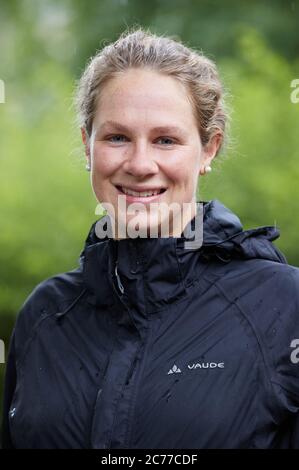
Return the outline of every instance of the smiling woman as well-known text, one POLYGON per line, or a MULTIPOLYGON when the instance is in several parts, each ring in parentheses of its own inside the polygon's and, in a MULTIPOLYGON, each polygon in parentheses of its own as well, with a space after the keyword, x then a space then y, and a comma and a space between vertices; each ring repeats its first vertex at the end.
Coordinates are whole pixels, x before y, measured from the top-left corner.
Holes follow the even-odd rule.
POLYGON ((3 448, 86 448, 103 449, 126 448, 178 449, 229 448, 299 448, 299 369, 294 352, 299 336, 299 269, 289 264, 273 242, 280 234, 276 227, 266 226, 244 231, 239 218, 217 200, 196 201, 197 186, 202 176, 210 172, 214 158, 219 154, 226 135, 227 121, 222 87, 215 64, 203 55, 170 38, 158 36, 139 28, 124 33, 92 58, 79 81, 76 92, 79 122, 92 188, 97 199, 107 210, 107 214, 90 228, 77 268, 42 281, 25 301, 18 316, 10 344, 6 374, 3 432, 3 448), (130 209, 133 204, 138 205, 138 226, 145 236, 130 236, 130 224, 136 222, 130 209), (99 236, 98 224, 108 227, 114 220, 117 229, 111 235, 99 236), (186 246, 197 238, 198 232, 204 234, 200 244, 186 246), (169 230, 167 237, 161 234, 166 220, 169 230))
MULTIPOLYGON (((127 203, 165 203, 169 205, 173 202, 181 204, 191 201, 196 191, 196 176, 205 160, 213 158, 217 148, 215 143, 210 145, 209 150, 203 151, 200 136, 186 91, 175 79, 153 71, 132 69, 112 79, 105 86, 104 91, 99 98, 90 137, 86 135, 86 129, 82 128, 83 139, 86 146, 86 154, 91 167, 93 189, 98 200, 111 204, 117 209, 117 199, 120 194, 126 194, 127 203), (121 114, 123 120, 121 125, 114 122, 121 114), (122 135, 115 133, 121 131, 122 135)), ((148 228, 154 224, 155 213, 144 211, 144 217, 140 222, 140 229, 146 224, 148 228)), ((174 226, 171 231, 171 235, 179 236, 183 228, 174 226)), ((118 210, 116 216, 119 223, 122 215, 118 210)), ((195 202, 192 217, 195 215, 195 202)))
POLYGON ((167 38, 148 36, 142 31, 135 31, 132 36, 123 36, 112 45, 108 46, 91 60, 79 83, 77 97, 78 114, 87 158, 87 167, 92 169, 92 185, 96 197, 102 204, 115 209, 116 225, 128 225, 134 216, 127 210, 121 211, 117 203, 119 196, 124 194, 127 203, 140 203, 139 229, 148 230, 156 225, 159 234, 167 216, 169 235, 179 237, 188 222, 196 213, 196 191, 198 175, 210 170, 210 162, 219 152, 225 133, 226 114, 223 99, 223 91, 214 62, 167 38), (177 203, 177 211, 173 210, 172 217, 168 217, 167 211, 161 212, 161 205, 170 206, 173 202, 177 203), (190 211, 182 213, 183 203, 190 205, 190 211), (144 48, 142 56, 140 48, 142 43, 144 48))

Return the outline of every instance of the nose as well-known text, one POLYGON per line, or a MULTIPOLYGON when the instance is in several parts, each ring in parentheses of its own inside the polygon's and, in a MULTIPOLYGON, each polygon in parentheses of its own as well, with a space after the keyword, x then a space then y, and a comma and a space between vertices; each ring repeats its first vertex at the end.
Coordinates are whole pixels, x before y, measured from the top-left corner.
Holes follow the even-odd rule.
POLYGON ((159 172, 158 166, 150 152, 147 147, 145 143, 140 142, 135 144, 132 148, 128 154, 123 166, 124 171, 133 176, 138 177, 142 177, 146 176, 150 174, 155 174, 159 172))

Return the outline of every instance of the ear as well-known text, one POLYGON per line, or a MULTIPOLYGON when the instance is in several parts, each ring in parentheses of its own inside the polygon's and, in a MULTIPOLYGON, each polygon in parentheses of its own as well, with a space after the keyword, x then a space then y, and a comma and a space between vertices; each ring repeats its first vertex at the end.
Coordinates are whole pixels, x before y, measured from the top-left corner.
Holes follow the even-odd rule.
POLYGON ((81 134, 83 143, 85 147, 85 154, 87 158, 87 162, 90 163, 90 148, 89 137, 85 127, 81 127, 81 134))
POLYGON ((205 166, 210 166, 212 161, 216 154, 221 144, 222 140, 222 136, 220 133, 216 133, 210 140, 204 147, 203 146, 201 157, 200 173, 202 172, 205 166))

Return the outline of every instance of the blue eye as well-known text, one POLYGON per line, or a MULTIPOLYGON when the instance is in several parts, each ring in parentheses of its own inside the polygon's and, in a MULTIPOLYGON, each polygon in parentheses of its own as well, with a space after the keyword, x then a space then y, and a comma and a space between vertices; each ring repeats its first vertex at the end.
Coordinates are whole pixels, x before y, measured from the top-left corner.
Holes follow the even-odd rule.
MULTIPOLYGON (((119 134, 115 134, 115 135, 108 136, 107 139, 108 141, 116 143, 120 143, 123 142, 123 139, 128 139, 123 135, 119 134)), ((165 145, 171 145, 175 143, 173 139, 166 137, 161 137, 157 140, 167 141, 165 145)))
MULTIPOLYGON (((120 138, 118 137, 123 138, 125 138, 125 136, 121 135, 113 135, 107 138, 109 139, 106 140, 113 141, 110 139, 120 138)), ((121 140, 113 140, 115 141, 114 142, 118 143, 116 142, 121 142, 121 140)))
POLYGON ((167 145, 170 145, 174 143, 174 141, 170 138, 166 137, 162 137, 157 140, 160 140, 168 141, 169 142, 165 144, 167 145))

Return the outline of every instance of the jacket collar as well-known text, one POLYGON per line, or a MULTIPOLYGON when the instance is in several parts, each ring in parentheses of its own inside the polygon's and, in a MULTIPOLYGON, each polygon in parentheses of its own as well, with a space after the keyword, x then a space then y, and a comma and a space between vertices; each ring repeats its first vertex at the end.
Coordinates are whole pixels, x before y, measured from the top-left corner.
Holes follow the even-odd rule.
POLYGON ((79 258, 85 283, 89 291, 92 303, 108 306, 114 303, 116 293, 134 308, 154 311, 174 301, 184 295, 188 286, 195 282, 206 268, 210 260, 215 260, 220 263, 228 263, 234 258, 244 259, 261 258, 283 263, 287 262, 282 253, 271 242, 279 237, 279 230, 272 226, 266 226, 244 231, 239 218, 219 201, 215 199, 210 201, 198 201, 198 206, 196 217, 200 217, 203 208, 203 244, 198 248, 186 249, 185 241, 195 240, 187 233, 195 229, 195 217, 190 221, 184 232, 188 234, 177 238, 142 238, 117 240, 107 237, 101 240, 97 237, 95 228, 97 221, 92 225, 79 258))

